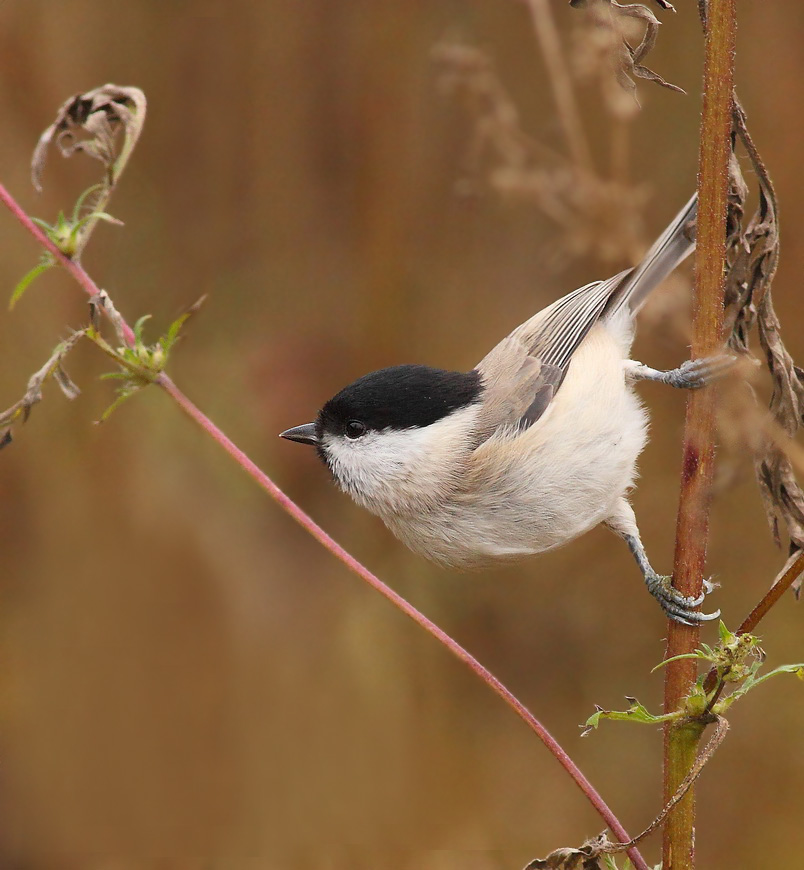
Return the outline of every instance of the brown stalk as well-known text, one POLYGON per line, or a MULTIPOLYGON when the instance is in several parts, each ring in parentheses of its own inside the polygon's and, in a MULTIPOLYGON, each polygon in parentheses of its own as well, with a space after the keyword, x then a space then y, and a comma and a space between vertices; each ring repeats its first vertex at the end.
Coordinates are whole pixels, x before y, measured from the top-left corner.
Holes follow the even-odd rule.
MULTIPOLYGON (((804 571, 804 552, 799 552, 796 556, 792 557, 774 583, 763 597, 743 621, 735 632, 739 635, 753 633, 757 625, 801 576, 804 571)), ((715 688, 717 681, 717 670, 713 667, 708 673, 704 683, 704 691, 708 693, 715 688)), ((709 708, 714 707, 715 698, 709 701, 709 708)))
MULTIPOLYGON (((712 354, 722 341, 726 223, 736 17, 735 0, 710 0, 706 30, 702 120, 699 159, 699 193, 698 238, 692 345, 693 358, 712 354)), ((707 546, 709 505, 713 470, 715 425, 714 421, 715 395, 711 388, 690 393, 687 404, 674 566, 674 585, 685 595, 700 595, 707 546)), ((703 725, 684 720, 665 726, 664 757, 664 800, 669 801, 694 764, 703 725)), ((694 866, 694 792, 692 788, 667 818, 663 839, 663 867, 667 870, 691 870, 694 866)), ((665 712, 677 711, 692 688, 697 675, 694 659, 673 662, 666 667, 665 712)), ((666 658, 693 652, 698 645, 699 629, 669 621, 666 658)))

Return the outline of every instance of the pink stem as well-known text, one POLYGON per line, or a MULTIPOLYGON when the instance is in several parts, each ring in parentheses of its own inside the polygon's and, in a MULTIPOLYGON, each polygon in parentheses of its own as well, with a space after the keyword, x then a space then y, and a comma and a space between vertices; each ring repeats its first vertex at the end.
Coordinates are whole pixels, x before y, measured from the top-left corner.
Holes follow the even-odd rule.
MULTIPOLYGON (((161 373, 155 381, 171 396, 181 409, 229 454, 232 459, 294 519, 331 553, 362 579, 441 643, 476 674, 485 683, 530 727, 571 777, 620 842, 629 842, 631 838, 598 792, 547 729, 497 678, 451 637, 372 573, 332 538, 297 505, 241 450, 203 413, 185 396, 168 375, 161 373)), ((1 183, 0 198, 18 220, 70 273, 91 298, 101 291, 82 266, 65 255, 25 213, 1 183)), ((636 847, 632 847, 627 852, 637 870, 650 870, 636 847)), ((125 323, 124 330, 130 344, 134 343, 133 330, 125 323)))

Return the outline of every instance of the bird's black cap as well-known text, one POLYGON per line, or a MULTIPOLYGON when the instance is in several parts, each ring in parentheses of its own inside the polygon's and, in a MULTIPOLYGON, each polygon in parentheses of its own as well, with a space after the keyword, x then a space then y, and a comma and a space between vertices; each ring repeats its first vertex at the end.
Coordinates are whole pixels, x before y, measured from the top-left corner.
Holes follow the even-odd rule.
POLYGON ((368 430, 396 429, 400 430, 427 426, 445 417, 454 411, 478 401, 482 392, 481 374, 476 370, 465 373, 450 371, 419 365, 402 365, 383 369, 367 374, 343 389, 325 404, 318 416, 316 428, 319 439, 322 433, 345 434, 350 423, 359 423, 368 430))

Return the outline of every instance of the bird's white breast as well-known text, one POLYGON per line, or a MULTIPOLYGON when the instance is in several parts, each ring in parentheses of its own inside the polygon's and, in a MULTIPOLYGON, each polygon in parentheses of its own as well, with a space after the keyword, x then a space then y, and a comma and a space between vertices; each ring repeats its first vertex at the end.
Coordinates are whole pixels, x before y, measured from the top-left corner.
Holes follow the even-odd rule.
POLYGON ((616 501, 631 487, 636 473, 636 461, 647 438, 647 415, 625 378, 623 360, 629 354, 630 320, 625 316, 614 323, 604 321, 593 327, 573 356, 567 375, 544 416, 522 432, 500 430, 476 448, 466 449, 480 406, 472 405, 422 429, 368 434, 354 443, 339 439, 328 448, 335 477, 357 502, 381 517, 389 528, 412 549, 434 560, 463 567, 541 552, 562 545, 598 524, 612 514, 616 501))
POLYGON ((647 439, 647 415, 625 378, 623 364, 630 341, 628 324, 603 324, 595 326, 575 353, 564 382, 543 418, 520 434, 497 433, 475 450, 458 487, 429 510, 413 514, 381 512, 387 526, 411 548, 435 560, 467 567, 496 559, 518 557, 555 548, 584 533, 612 514, 616 501, 632 486, 636 473, 636 461, 647 439))

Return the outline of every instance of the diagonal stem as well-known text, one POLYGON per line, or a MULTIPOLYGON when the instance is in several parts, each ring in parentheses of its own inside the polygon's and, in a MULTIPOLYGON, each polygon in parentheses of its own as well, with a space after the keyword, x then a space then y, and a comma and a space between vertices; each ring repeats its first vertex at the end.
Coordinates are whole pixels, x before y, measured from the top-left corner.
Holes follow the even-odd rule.
MULTIPOLYGON (((487 669, 456 641, 366 568, 331 537, 298 506, 179 389, 168 375, 162 373, 154 380, 197 425, 222 447, 237 464, 295 520, 331 553, 351 570, 438 641, 467 666, 511 708, 538 737, 570 776, 620 842, 629 842, 631 838, 606 802, 543 724, 487 669)), ((0 183, 0 198, 18 220, 70 273, 90 297, 98 296, 100 289, 80 264, 67 257, 28 217, 4 186, 0 183)), ((650 870, 635 845, 627 851, 637 870, 650 870)), ((134 343, 134 331, 123 321, 123 331, 130 344, 134 343)))
MULTIPOLYGON (((752 633, 761 620, 791 587, 804 571, 804 553, 802 551, 770 588, 763 597, 742 622, 736 631, 737 635, 752 633)), ((704 682, 704 691, 708 693, 714 689, 717 681, 717 670, 713 667, 709 672, 704 682)), ((713 708, 716 697, 709 701, 708 708, 713 708)))

